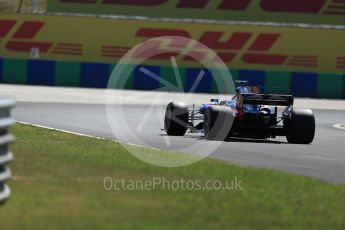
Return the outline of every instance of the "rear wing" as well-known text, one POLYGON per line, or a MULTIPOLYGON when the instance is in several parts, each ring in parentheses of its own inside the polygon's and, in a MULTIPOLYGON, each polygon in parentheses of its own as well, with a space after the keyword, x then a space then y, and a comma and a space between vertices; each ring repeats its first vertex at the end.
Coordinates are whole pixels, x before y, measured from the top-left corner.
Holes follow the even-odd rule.
POLYGON ((262 105, 281 106, 289 106, 293 105, 294 101, 294 99, 292 95, 286 95, 258 94, 242 94, 242 100, 243 98, 242 104, 262 105))

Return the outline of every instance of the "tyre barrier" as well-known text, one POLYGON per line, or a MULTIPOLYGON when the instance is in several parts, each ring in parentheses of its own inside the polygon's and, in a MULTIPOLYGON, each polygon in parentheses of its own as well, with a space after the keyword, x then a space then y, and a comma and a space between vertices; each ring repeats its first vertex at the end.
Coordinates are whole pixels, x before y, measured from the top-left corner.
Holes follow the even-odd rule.
POLYGON ((10 98, 0 98, 0 204, 2 204, 9 198, 11 193, 10 188, 5 183, 10 179, 12 174, 7 164, 12 161, 13 157, 12 153, 9 149, 9 145, 13 143, 15 139, 13 135, 9 133, 9 128, 15 123, 15 119, 11 117, 10 113, 11 109, 15 106, 15 100, 10 98))

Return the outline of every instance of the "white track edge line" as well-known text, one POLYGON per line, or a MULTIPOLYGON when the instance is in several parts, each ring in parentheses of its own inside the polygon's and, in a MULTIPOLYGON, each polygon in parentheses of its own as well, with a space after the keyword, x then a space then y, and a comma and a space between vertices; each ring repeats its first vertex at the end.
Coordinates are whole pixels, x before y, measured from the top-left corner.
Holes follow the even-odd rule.
POLYGON ((345 124, 334 124, 333 127, 339 129, 345 130, 345 124), (344 127, 343 128, 343 126, 344 126, 344 127))
POLYGON ((138 144, 122 142, 108 138, 101 137, 95 136, 90 135, 77 132, 70 131, 56 128, 40 125, 34 123, 19 121, 17 121, 17 123, 25 125, 27 125, 39 128, 55 131, 65 133, 74 135, 82 137, 86 137, 94 139, 101 140, 109 141, 120 144, 125 144, 131 146, 149 149, 159 151, 164 151, 164 150, 156 148, 146 146, 138 145, 138 144))

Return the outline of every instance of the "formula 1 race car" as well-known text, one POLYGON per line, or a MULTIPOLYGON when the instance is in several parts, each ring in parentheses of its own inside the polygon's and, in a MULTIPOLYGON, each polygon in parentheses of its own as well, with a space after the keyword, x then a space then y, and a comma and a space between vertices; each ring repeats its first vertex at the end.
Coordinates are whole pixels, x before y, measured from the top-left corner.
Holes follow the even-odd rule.
POLYGON ((223 141, 234 137, 243 138, 261 139, 274 138, 277 136, 286 136, 288 142, 296 144, 308 144, 312 143, 315 133, 315 120, 313 112, 308 109, 293 109, 294 99, 292 95, 260 94, 260 87, 252 86, 247 81, 236 81, 236 94, 230 101, 220 101, 217 99, 211 99, 211 103, 203 104, 195 110, 195 106, 188 108, 186 104, 181 102, 170 102, 166 109, 164 124, 164 129, 169 136, 183 136, 188 131, 192 133, 203 133, 207 140, 218 140, 223 141), (286 107, 278 117, 278 107, 286 107))

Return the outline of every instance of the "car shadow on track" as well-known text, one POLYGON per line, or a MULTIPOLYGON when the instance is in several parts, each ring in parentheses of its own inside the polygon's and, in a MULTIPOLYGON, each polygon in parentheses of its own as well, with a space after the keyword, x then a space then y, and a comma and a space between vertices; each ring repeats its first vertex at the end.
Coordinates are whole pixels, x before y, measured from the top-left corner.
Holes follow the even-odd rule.
POLYGON ((241 138, 229 138, 231 139, 224 141, 227 142, 239 142, 254 143, 271 144, 289 144, 286 142, 274 140, 262 139, 257 139, 241 138))
MULTIPOLYGON (((290 144, 287 142, 275 140, 263 139, 259 139, 241 138, 233 137, 231 138, 226 140, 223 142, 231 143, 229 142, 240 143, 249 143, 274 144, 290 144)), ((187 138, 199 140, 205 140, 206 142, 206 138, 204 136, 198 135, 193 135, 189 134, 182 137, 180 138, 187 138)), ((165 134, 160 134, 160 136, 166 137, 169 135, 165 134)))

